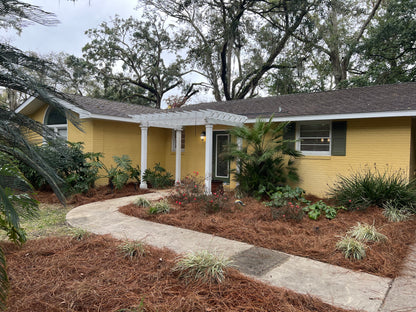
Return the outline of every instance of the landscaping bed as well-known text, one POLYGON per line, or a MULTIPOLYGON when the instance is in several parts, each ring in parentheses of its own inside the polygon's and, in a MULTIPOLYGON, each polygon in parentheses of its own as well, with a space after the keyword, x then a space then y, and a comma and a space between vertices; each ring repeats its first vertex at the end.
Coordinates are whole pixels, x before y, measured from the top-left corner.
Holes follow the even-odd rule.
MULTIPOLYGON (((82 193, 69 196, 67 200, 67 204, 73 205, 77 206, 93 202, 122 197, 134 195, 138 195, 148 193, 153 191, 146 189, 140 189, 137 185, 133 183, 129 183, 122 188, 118 190, 112 189, 108 186, 101 186, 94 188, 89 189, 88 193, 82 194, 82 193)), ((49 190, 44 191, 37 191, 34 195, 35 199, 42 203, 53 204, 60 203, 58 199, 54 193, 49 190)))
POLYGON ((118 247, 122 242, 106 236, 85 235, 79 240, 69 237, 51 237, 29 241, 21 247, 2 241, 1 246, 5 251, 8 262, 8 269, 11 285, 7 311, 31 312, 86 311, 219 311, 329 311, 340 312, 345 310, 333 307, 314 298, 264 284, 245 277, 234 269, 227 269, 225 281, 221 284, 191 282, 178 278, 178 274, 172 271, 177 256, 172 251, 156 249, 149 246, 145 247, 145 255, 131 259, 124 256, 118 247))
MULTIPOLYGON (((207 213, 200 203, 178 203, 174 200, 170 200, 171 212, 162 214, 149 214, 149 209, 132 204, 119 209, 122 213, 155 222, 163 223, 219 236, 308 258, 355 270, 380 276, 393 278, 399 275, 401 269, 410 244, 415 243, 416 222, 414 217, 406 221, 398 222, 390 222, 384 217, 380 208, 373 206, 363 210, 346 211, 340 210, 335 218, 330 220, 322 216, 317 220, 310 220, 307 215, 299 222, 282 220, 272 218, 271 209, 253 198, 246 198, 241 201, 246 205, 232 204, 231 208, 212 213, 207 213), (388 240, 384 242, 368 243, 367 253, 365 258, 361 260, 354 260, 346 259, 342 253, 336 249, 336 243, 358 222, 373 225, 382 233, 387 236, 388 240)), ((228 198, 229 202, 234 203, 234 198, 228 198)))

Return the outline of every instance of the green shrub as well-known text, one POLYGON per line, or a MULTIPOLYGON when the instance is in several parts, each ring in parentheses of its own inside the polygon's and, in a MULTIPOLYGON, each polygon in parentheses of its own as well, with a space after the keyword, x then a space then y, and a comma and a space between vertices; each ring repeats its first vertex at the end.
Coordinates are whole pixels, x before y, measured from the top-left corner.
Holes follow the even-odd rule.
POLYGON ((185 177, 181 182, 181 184, 175 186, 175 191, 172 195, 172 200, 179 204, 179 203, 183 204, 187 203, 196 202, 200 200, 201 196, 203 196, 205 191, 203 180, 199 176, 199 172, 193 172, 193 174, 185 177))
POLYGON ((230 132, 235 137, 243 139, 246 144, 241 148, 236 144, 230 144, 230 151, 227 155, 227 159, 236 161, 240 171, 233 170, 237 182, 239 183, 237 191, 244 195, 259 197, 269 192, 274 190, 276 186, 284 185, 289 181, 297 181, 299 178, 294 163, 295 158, 301 154, 293 149, 288 148, 288 140, 283 140, 283 134, 286 124, 282 123, 278 124, 273 122, 271 117, 267 122, 258 119, 252 127, 245 126, 233 128, 230 132), (263 194, 259 193, 261 189, 263 194))
POLYGON ((344 253, 345 258, 349 259, 353 259, 360 260, 366 257, 366 248, 364 244, 360 241, 354 238, 347 236, 346 236, 337 242, 336 247, 336 248, 344 253))
MULTIPOLYGON (((304 198, 305 191, 299 187, 293 188, 289 186, 275 187, 272 193, 268 192, 268 196, 270 197, 270 201, 265 203, 271 210, 273 220, 274 219, 292 220, 298 222, 299 222, 303 219, 304 213, 301 207, 303 204, 307 204, 310 202, 304 198)), ((260 189, 260 194, 264 194, 262 193, 265 192, 265 188, 260 189)))
POLYGON ((293 204, 292 202, 288 202, 287 205, 276 207, 271 206, 272 210, 272 218, 274 219, 278 219, 286 221, 292 221, 299 222, 303 219, 304 215, 304 212, 302 208, 297 204, 293 204))
POLYGON ((123 254, 125 258, 129 258, 132 259, 138 257, 143 257, 146 253, 145 245, 143 242, 137 241, 128 241, 118 246, 118 247, 123 254))
POLYGON ((321 200, 317 202, 306 206, 303 209, 304 212, 308 213, 309 218, 313 220, 317 220, 323 213, 327 219, 334 219, 340 209, 346 209, 343 207, 335 207, 328 205, 324 202, 321 200))
POLYGON ((224 280, 225 276, 225 269, 231 265, 232 261, 215 255, 207 251, 198 251, 200 252, 190 253, 179 259, 173 269, 175 272, 179 272, 179 277, 187 279, 200 280, 204 282, 213 282, 220 283, 224 280))
POLYGON ((168 203, 168 202, 164 200, 164 201, 157 202, 153 205, 149 207, 149 211, 148 209, 149 214, 165 214, 170 212, 171 208, 168 203))
POLYGON ((90 232, 87 231, 83 229, 79 228, 75 228, 71 229, 71 236, 74 240, 78 240, 78 241, 82 240, 91 235, 90 232))
POLYGON ((213 194, 209 194, 201 195, 198 199, 199 204, 200 202, 201 207, 205 212, 210 213, 214 213, 223 210, 227 209, 231 206, 230 205, 229 199, 227 195, 222 193, 211 193, 213 194))
POLYGON ((408 220, 412 215, 412 214, 409 210, 405 208, 399 209, 396 204, 395 201, 390 200, 383 204, 383 215, 391 222, 400 222, 408 220))
POLYGON ((133 204, 140 207, 146 208, 151 206, 151 204, 147 199, 143 197, 140 197, 136 199, 133 204))
POLYGON ((416 184, 415 180, 409 182, 403 171, 389 171, 387 170, 382 173, 376 169, 372 171, 368 169, 361 172, 356 172, 349 176, 339 176, 337 182, 331 187, 330 194, 339 204, 345 206, 350 210, 355 209, 365 209, 372 204, 381 207, 388 201, 395 201, 397 208, 402 209, 409 207, 414 211, 416 206, 416 184))
MULTIPOLYGON (((102 165, 100 160, 102 153, 83 153, 83 143, 71 143, 58 140, 52 144, 37 146, 34 147, 36 151, 44 160, 63 180, 63 189, 66 194, 85 193, 94 186, 95 182, 99 177, 98 172, 102 165)), ((20 162, 19 167, 25 176, 37 190, 44 188, 47 184, 46 180, 36 171, 20 162)))
POLYGON ((144 176, 144 180, 148 183, 154 188, 163 188, 170 187, 174 185, 174 180, 172 174, 168 172, 164 168, 160 166, 160 163, 156 163, 153 169, 154 170, 148 169, 146 170, 144 176))
POLYGON ((375 227, 373 223, 373 225, 365 224, 367 223, 362 224, 358 222, 357 225, 352 228, 351 229, 348 233, 350 236, 360 241, 369 241, 378 242, 387 240, 387 238, 385 235, 378 232, 375 227))
POLYGON ((134 167, 132 165, 132 161, 128 155, 122 155, 121 157, 117 156, 113 156, 113 159, 116 165, 115 167, 111 166, 109 169, 103 165, 103 167, 107 174, 106 175, 109 181, 109 185, 112 189, 116 189, 118 190, 124 187, 127 183, 130 178, 135 179, 139 184, 140 180, 140 170, 138 166, 134 167))

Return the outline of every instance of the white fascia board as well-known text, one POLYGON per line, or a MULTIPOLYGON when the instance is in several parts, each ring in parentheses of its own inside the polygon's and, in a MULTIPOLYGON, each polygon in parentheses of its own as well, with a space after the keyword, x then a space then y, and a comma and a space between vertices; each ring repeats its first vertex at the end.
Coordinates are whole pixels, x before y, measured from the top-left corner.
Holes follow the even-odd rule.
POLYGON ((94 114, 89 113, 87 114, 80 114, 80 119, 96 119, 114 121, 126 122, 131 123, 138 124, 141 122, 138 122, 135 120, 131 118, 123 117, 112 116, 108 115, 104 115, 94 114))
POLYGON ((23 110, 33 102, 36 98, 35 96, 30 96, 27 100, 18 107, 15 111, 17 113, 21 113, 22 109, 23 110))
MULTIPOLYGON (((364 113, 342 114, 317 115, 299 116, 275 117, 271 120, 274 122, 297 121, 305 121, 328 120, 333 120, 356 119, 375 118, 398 117, 416 117, 416 110, 410 110, 408 111, 394 111, 380 112, 364 113)), ((256 119, 251 118, 244 123, 255 123, 256 119)), ((269 118, 261 118, 264 120, 269 120, 269 118)))

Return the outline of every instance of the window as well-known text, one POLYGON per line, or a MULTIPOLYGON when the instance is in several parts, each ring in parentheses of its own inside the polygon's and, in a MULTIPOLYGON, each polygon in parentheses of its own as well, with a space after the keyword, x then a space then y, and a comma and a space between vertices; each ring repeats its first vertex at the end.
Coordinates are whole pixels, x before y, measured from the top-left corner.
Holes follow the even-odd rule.
POLYGON ((60 111, 52 107, 51 107, 47 110, 46 114, 44 124, 48 126, 50 128, 54 130, 54 132, 64 139, 67 140, 67 128, 68 130, 66 116, 60 111))
POLYGON ((217 178, 229 180, 229 172, 230 162, 224 158, 224 153, 226 152, 229 145, 230 137, 229 133, 223 132, 214 132, 213 148, 214 156, 213 158, 214 162, 214 179, 219 179, 217 178))
MULTIPOLYGON (((171 148, 172 152, 176 152, 176 130, 172 130, 172 137, 171 148)), ((184 152, 185 148, 185 131, 182 131, 181 138, 181 151, 184 152)))
POLYGON ((331 155, 331 122, 309 122, 307 123, 298 123, 297 132, 297 150, 301 151, 305 155, 331 155))

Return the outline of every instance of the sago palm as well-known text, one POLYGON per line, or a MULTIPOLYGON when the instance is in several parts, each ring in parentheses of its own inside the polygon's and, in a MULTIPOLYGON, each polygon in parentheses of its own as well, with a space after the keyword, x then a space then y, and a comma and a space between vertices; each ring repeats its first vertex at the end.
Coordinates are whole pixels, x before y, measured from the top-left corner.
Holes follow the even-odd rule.
POLYGON ((236 137, 243 139, 243 147, 239 148, 235 143, 231 144, 228 158, 237 162, 238 170, 233 170, 239 191, 243 194, 247 195, 258 196, 262 193, 266 193, 273 190, 276 186, 284 185, 289 181, 297 181, 298 177, 294 162, 295 158, 301 155, 298 152, 288 147, 290 142, 283 139, 283 133, 287 123, 274 123, 271 118, 267 121, 257 119, 255 123, 251 126, 236 127, 231 130, 231 134, 236 137))

